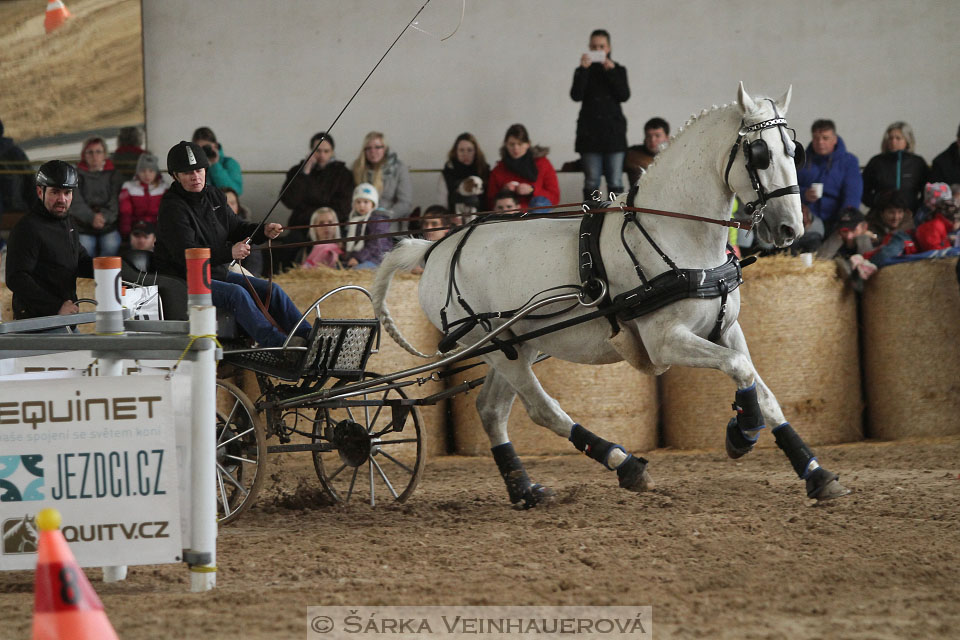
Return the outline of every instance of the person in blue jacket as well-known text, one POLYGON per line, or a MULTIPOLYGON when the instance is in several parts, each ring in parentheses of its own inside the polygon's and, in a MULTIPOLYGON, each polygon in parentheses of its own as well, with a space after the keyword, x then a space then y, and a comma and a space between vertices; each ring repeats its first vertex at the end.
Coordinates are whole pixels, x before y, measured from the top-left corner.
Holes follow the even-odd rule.
POLYGON ((205 126, 195 129, 192 138, 192 142, 200 146, 209 160, 209 166, 207 177, 212 185, 221 189, 231 188, 239 195, 243 195, 243 180, 241 167, 234 158, 226 156, 212 129, 205 126))
POLYGON ((839 211, 847 207, 858 208, 863 194, 863 182, 857 157, 846 150, 844 140, 837 135, 834 121, 820 118, 814 122, 811 128, 812 140, 807 149, 805 165, 798 171, 798 180, 803 205, 809 209, 811 214, 821 219, 828 234, 832 231, 839 211), (813 187, 814 184, 822 185, 822 194, 819 188, 813 187))

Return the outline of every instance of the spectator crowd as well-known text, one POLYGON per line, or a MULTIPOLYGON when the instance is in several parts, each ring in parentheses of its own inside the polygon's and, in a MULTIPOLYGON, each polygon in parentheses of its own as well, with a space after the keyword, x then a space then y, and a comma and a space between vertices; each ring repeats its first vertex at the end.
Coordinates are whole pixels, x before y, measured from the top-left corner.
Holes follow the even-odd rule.
MULTIPOLYGON (((222 250, 213 278, 238 286, 273 269, 304 268, 373 269, 404 233, 436 241, 484 210, 507 216, 527 208, 546 213, 559 204, 560 190, 549 148, 539 145, 523 123, 507 126, 494 163, 471 132, 458 134, 443 160, 431 206, 416 208, 410 171, 383 131, 369 131, 351 163, 338 160, 334 138, 323 130, 308 138, 306 155, 288 170, 277 197, 291 211, 283 224, 258 225, 240 201, 245 191, 241 166, 208 125, 196 128, 190 139, 169 150, 165 175, 156 155, 144 147, 143 131, 136 127, 121 128, 112 154, 104 137, 90 137, 81 145, 79 164, 49 167, 48 176, 9 171, 0 174, 0 211, 30 211, 10 236, 13 272, 6 270, 10 289, 87 273, 89 257, 120 255, 133 274, 154 268, 174 279, 182 276, 182 247, 209 245, 214 254, 222 250), (76 254, 56 277, 35 278, 26 273, 49 253, 34 234, 55 233, 57 250, 76 254), (28 256, 13 245, 18 241, 30 245, 28 256)), ((916 152, 914 132, 906 121, 892 122, 882 134, 880 149, 863 167, 846 145, 834 121, 824 118, 813 122, 805 163, 797 172, 806 233, 791 250, 837 260, 856 288, 886 264, 960 251, 960 133, 930 164, 916 152)), ((635 182, 669 141, 670 123, 658 116, 644 124, 642 143, 630 147, 622 105, 631 97, 626 67, 613 59, 610 33, 601 29, 592 32, 573 74, 570 97, 581 105, 573 142, 580 159, 563 167, 583 171, 583 199, 591 199, 605 181, 606 192, 621 193, 635 182)), ((30 169, 28 157, 4 132, 0 122, 0 161, 5 169, 30 169)), ((21 313, 73 311, 65 300, 34 300, 20 291, 21 313)), ((249 331, 262 343, 275 344, 286 336, 282 328, 260 324, 249 331)), ((776 251, 746 232, 733 241, 740 253, 776 251)), ((282 295, 276 313, 287 325, 297 314, 282 295)), ((239 290, 221 291, 225 304, 246 304, 239 290)), ((70 288, 60 284, 56 296, 69 298, 70 288)))

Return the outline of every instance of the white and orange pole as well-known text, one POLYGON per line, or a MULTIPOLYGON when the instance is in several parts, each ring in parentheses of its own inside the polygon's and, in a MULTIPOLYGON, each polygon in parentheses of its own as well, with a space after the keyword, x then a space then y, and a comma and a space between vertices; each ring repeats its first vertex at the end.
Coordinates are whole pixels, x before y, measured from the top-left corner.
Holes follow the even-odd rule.
MULTIPOLYGON (((122 300, 121 267, 121 259, 115 256, 94 258, 95 297, 97 301, 95 331, 97 335, 120 335, 124 333, 122 300)), ((123 375, 123 360, 111 357, 98 357, 98 369, 96 375, 118 377, 123 375)), ((127 567, 123 565, 103 567, 103 582, 123 581, 127 575, 127 567)))
MULTIPOLYGON (((216 547, 217 525, 216 492, 216 364, 214 348, 196 352, 191 383, 192 387, 191 518, 191 551, 204 561, 190 565, 192 592, 208 591, 216 586, 216 547)), ((190 337, 194 339, 201 337, 216 337, 216 310, 212 303, 210 284, 210 248, 186 249, 190 337)))

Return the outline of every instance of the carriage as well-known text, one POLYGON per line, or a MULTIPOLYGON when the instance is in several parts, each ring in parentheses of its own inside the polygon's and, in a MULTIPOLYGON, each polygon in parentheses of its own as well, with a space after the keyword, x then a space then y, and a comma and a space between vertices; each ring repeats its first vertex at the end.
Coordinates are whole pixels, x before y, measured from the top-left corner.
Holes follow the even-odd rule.
POLYGON ((373 507, 380 500, 405 501, 415 491, 423 472, 426 455, 426 432, 418 408, 483 385, 484 377, 479 377, 424 397, 409 397, 405 389, 461 373, 481 363, 456 366, 462 360, 501 348, 493 343, 499 334, 543 306, 560 303, 596 305, 577 293, 552 296, 524 306, 510 322, 487 334, 468 347, 426 365, 382 375, 366 370, 368 358, 380 349, 381 322, 374 317, 357 319, 330 319, 321 317, 318 309, 323 302, 336 295, 362 295, 371 298, 370 292, 357 285, 340 286, 317 299, 303 314, 300 322, 311 321, 312 328, 304 346, 250 347, 234 338, 228 323, 221 341, 225 345, 217 379, 217 498, 219 523, 230 524, 254 503, 268 472, 268 453, 310 452, 324 495, 335 504, 365 499, 373 507), (247 371, 256 378, 256 394, 254 398, 230 378, 241 378, 247 371))

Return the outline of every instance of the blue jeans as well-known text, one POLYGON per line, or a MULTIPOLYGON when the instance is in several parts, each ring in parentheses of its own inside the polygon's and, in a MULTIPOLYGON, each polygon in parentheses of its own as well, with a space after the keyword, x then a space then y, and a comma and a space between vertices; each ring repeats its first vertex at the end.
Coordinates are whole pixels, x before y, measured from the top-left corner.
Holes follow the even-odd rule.
POLYGON ((80 243, 91 257, 108 256, 117 256, 122 240, 121 236, 117 230, 100 235, 84 234, 79 234, 79 239, 80 243))
POLYGON ((594 153, 581 153, 581 162, 585 177, 583 191, 585 199, 590 199, 593 192, 600 188, 601 177, 605 177, 607 191, 619 194, 623 192, 623 165, 625 152, 605 153, 594 153))
MULTIPOLYGON (((241 328, 261 346, 272 347, 282 346, 288 332, 297 322, 302 314, 283 290, 277 285, 273 286, 268 312, 285 332, 279 331, 270 323, 257 306, 247 288, 245 279, 242 275, 229 272, 225 281, 215 280, 211 281, 211 298, 214 306, 232 312, 241 328)), ((258 278, 248 278, 261 301, 265 300, 269 282, 258 278)), ((296 335, 306 337, 311 329, 310 324, 304 321, 296 331, 296 335)))
POLYGON ((909 235, 903 231, 896 231, 893 235, 888 243, 879 249, 871 257, 870 261, 879 268, 887 265, 891 263, 892 259, 898 257, 903 253, 906 241, 910 239, 909 235))
POLYGON ((552 211, 552 204, 546 196, 533 196, 528 203, 527 208, 530 209, 530 213, 534 215, 539 215, 549 213, 552 211))

